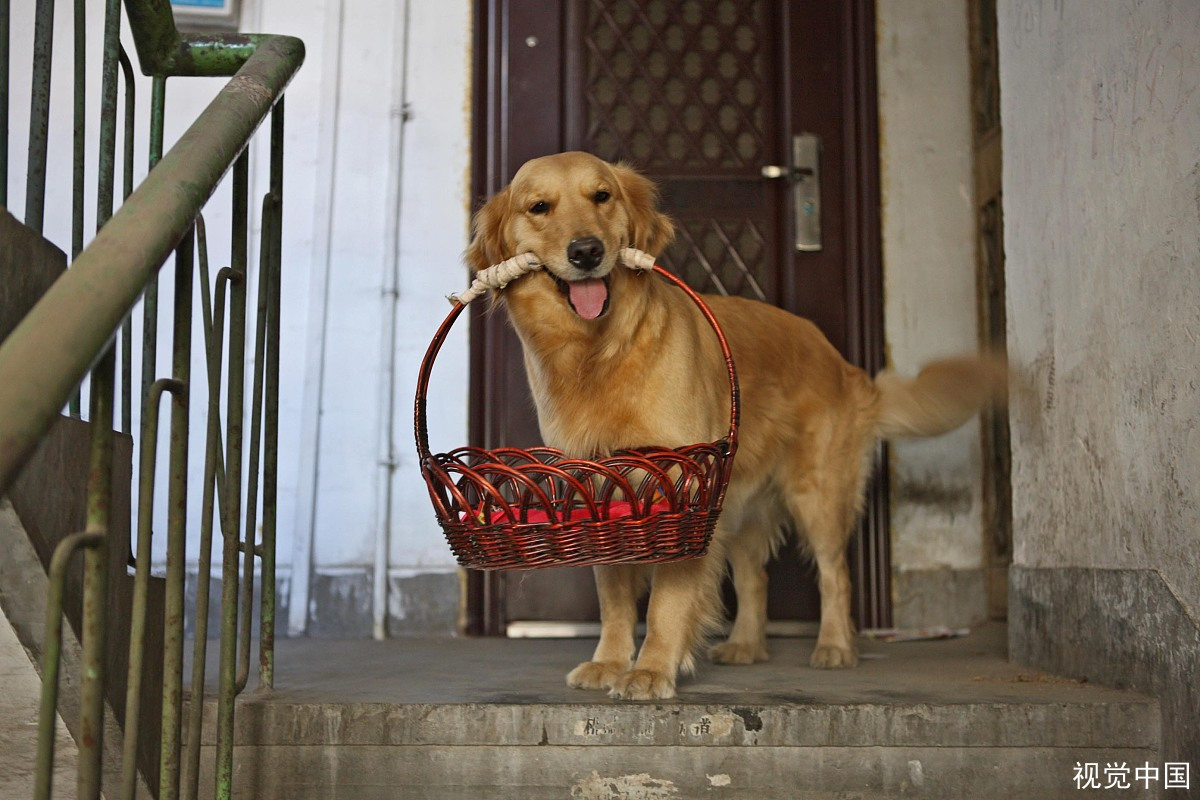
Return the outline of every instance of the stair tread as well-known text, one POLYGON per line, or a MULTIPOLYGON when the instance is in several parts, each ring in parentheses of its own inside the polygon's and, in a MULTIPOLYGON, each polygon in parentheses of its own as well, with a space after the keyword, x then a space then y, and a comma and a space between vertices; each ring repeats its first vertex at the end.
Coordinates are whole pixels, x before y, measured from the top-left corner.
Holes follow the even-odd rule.
POLYGON ((421 638, 380 641, 278 640, 276 690, 244 694, 237 713, 240 744, 592 745, 669 746, 714 745, 782 746, 1091 747, 1158 748, 1160 711, 1154 698, 1047 675, 1006 662, 1006 627, 990 624, 962 639, 904 643, 861 642, 861 665, 855 670, 823 671, 806 666, 813 640, 772 639, 772 661, 748 667, 702 664, 695 676, 680 680, 678 699, 659 703, 632 703, 610 700, 604 693, 569 689, 562 678, 570 668, 590 655, 594 641, 421 638))

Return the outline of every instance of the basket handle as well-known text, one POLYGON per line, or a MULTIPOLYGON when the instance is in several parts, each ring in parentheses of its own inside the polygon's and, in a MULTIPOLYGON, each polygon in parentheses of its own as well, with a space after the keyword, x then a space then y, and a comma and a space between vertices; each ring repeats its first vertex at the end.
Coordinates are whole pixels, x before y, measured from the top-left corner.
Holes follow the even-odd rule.
MULTIPOLYGON (((422 464, 430 457, 427 422, 427 392, 433 364, 455 322, 467 305, 459 299, 452 299, 453 307, 436 332, 421 363, 416 388, 414 424, 418 457, 422 464)), ((730 426, 726 446, 727 454, 732 457, 737 447, 741 405, 739 384, 731 351, 725 335, 715 316, 699 294, 678 277, 655 263, 653 272, 682 290, 697 306, 716 334, 725 360, 731 398, 730 426)))

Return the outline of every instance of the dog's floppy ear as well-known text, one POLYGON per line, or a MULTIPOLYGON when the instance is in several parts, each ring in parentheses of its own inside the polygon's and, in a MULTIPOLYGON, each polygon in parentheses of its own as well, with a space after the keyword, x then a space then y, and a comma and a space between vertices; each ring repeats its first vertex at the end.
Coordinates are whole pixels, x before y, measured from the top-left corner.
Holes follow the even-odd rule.
POLYGON ((476 213, 473 219, 473 236, 466 252, 466 262, 473 272, 477 272, 517 254, 508 252, 504 234, 510 206, 510 189, 507 187, 489 199, 476 213))
POLYGON ((659 196, 658 188, 654 183, 625 164, 612 165, 629 217, 630 246, 656 256, 674 239, 674 225, 667 216, 658 211, 657 205, 659 196))

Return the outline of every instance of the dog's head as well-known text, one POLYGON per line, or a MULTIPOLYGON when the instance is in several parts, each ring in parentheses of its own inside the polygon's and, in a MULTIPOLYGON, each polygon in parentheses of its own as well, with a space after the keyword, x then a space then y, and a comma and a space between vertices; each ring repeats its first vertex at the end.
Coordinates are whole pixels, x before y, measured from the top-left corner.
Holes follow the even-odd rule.
POLYGON ((569 152, 530 160, 519 169, 511 184, 488 201, 474 217, 474 235, 466 254, 469 266, 476 272, 525 252, 534 252, 545 273, 533 273, 521 282, 552 280, 564 304, 583 320, 595 320, 609 309, 615 270, 619 267, 619 251, 626 246, 656 254, 671 241, 675 230, 669 219, 657 210, 657 189, 653 183, 625 165, 613 165, 584 152, 569 152))

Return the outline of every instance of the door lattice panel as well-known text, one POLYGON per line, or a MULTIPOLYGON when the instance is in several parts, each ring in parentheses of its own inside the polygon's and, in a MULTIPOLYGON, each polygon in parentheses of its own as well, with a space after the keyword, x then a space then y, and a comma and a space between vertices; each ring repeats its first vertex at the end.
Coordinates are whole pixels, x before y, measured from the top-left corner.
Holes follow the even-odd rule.
POLYGON ((587 149, 606 159, 630 158, 645 170, 725 170, 750 167, 757 170, 765 154, 764 18, 762 0, 682 0, 589 0, 585 52, 586 95, 585 136, 587 149))
POLYGON ((761 165, 772 162, 768 131, 773 123, 775 98, 770 47, 770 4, 762 0, 586 0, 583 58, 582 147, 609 161, 629 161, 663 185, 665 210, 675 218, 679 230, 675 244, 663 255, 663 262, 698 290, 774 301, 771 209, 759 173, 761 165))
POLYGON ((691 286, 702 292, 726 295, 738 295, 765 301, 768 299, 762 283, 757 276, 765 260, 766 242, 760 228, 751 220, 704 220, 696 222, 680 222, 677 226, 676 240, 662 258, 663 264, 682 277, 691 286))

